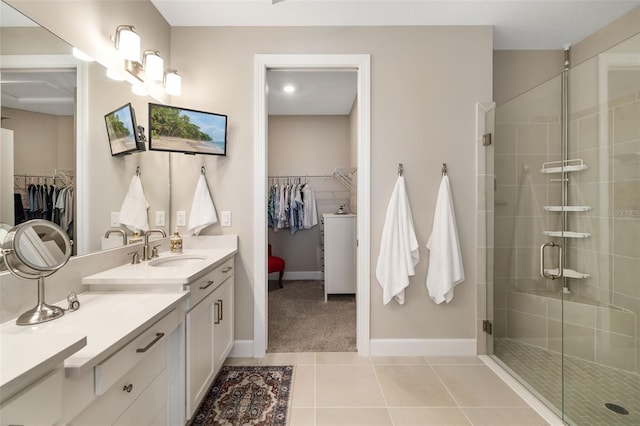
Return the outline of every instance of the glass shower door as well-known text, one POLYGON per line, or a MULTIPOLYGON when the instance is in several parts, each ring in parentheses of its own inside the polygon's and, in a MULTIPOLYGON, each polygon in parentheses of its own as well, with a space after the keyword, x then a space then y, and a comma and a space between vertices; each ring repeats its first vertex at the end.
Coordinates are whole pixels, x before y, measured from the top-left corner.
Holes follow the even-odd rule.
POLYGON ((568 205, 582 207, 582 212, 570 213, 567 222, 571 237, 566 239, 567 250, 566 267, 573 271, 573 277, 568 278, 569 291, 563 299, 564 371, 564 419, 570 424, 601 424, 640 425, 640 388, 638 339, 640 302, 640 34, 632 38, 572 68, 569 74, 569 131, 568 157, 582 162, 584 169, 569 174, 568 191, 568 205))
POLYGON ((557 171, 562 168, 561 76, 559 76, 496 108, 493 155, 487 155, 487 168, 494 171, 495 179, 493 197, 487 197, 489 205, 486 209, 493 210, 493 232, 493 274, 486 280, 493 285, 492 306, 488 306, 493 315, 493 358, 560 416, 562 409, 562 279, 551 279, 561 274, 560 250, 558 246, 562 244, 563 218, 563 173, 557 171), (548 244, 544 249, 541 260, 541 248, 542 244, 548 244))

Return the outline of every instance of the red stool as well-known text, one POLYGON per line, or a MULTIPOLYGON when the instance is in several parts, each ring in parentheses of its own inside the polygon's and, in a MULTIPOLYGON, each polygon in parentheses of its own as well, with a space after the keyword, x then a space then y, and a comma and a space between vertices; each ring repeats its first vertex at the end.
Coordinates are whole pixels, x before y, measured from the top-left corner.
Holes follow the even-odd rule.
POLYGON ((280 258, 281 257, 272 256, 272 251, 271 244, 268 244, 268 273, 279 272, 279 279, 278 281, 280 288, 283 288, 282 281, 285 267, 285 263, 284 259, 280 258))

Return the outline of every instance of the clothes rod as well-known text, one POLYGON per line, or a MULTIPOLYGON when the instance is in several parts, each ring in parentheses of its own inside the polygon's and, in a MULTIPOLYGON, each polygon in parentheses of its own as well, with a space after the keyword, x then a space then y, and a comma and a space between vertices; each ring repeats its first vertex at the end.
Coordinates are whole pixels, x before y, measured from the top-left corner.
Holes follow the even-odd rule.
POLYGON ((276 178, 331 178, 334 176, 330 175, 275 175, 273 176, 268 176, 269 179, 276 178))

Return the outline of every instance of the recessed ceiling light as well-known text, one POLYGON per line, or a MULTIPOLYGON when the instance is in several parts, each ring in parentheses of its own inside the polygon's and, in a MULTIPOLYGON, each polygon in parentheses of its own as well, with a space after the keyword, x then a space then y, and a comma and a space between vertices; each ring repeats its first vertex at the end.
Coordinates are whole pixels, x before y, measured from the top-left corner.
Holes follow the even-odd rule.
POLYGON ((285 93, 291 93, 295 92, 296 89, 295 88, 293 85, 285 85, 283 89, 285 93))

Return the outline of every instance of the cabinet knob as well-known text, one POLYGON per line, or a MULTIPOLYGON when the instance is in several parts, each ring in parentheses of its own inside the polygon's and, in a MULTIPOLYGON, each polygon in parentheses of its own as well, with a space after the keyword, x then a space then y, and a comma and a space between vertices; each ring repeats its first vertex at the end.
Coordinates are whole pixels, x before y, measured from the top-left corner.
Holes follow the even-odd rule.
POLYGON ((131 392, 133 388, 133 384, 128 384, 123 387, 123 391, 129 393, 131 392))

